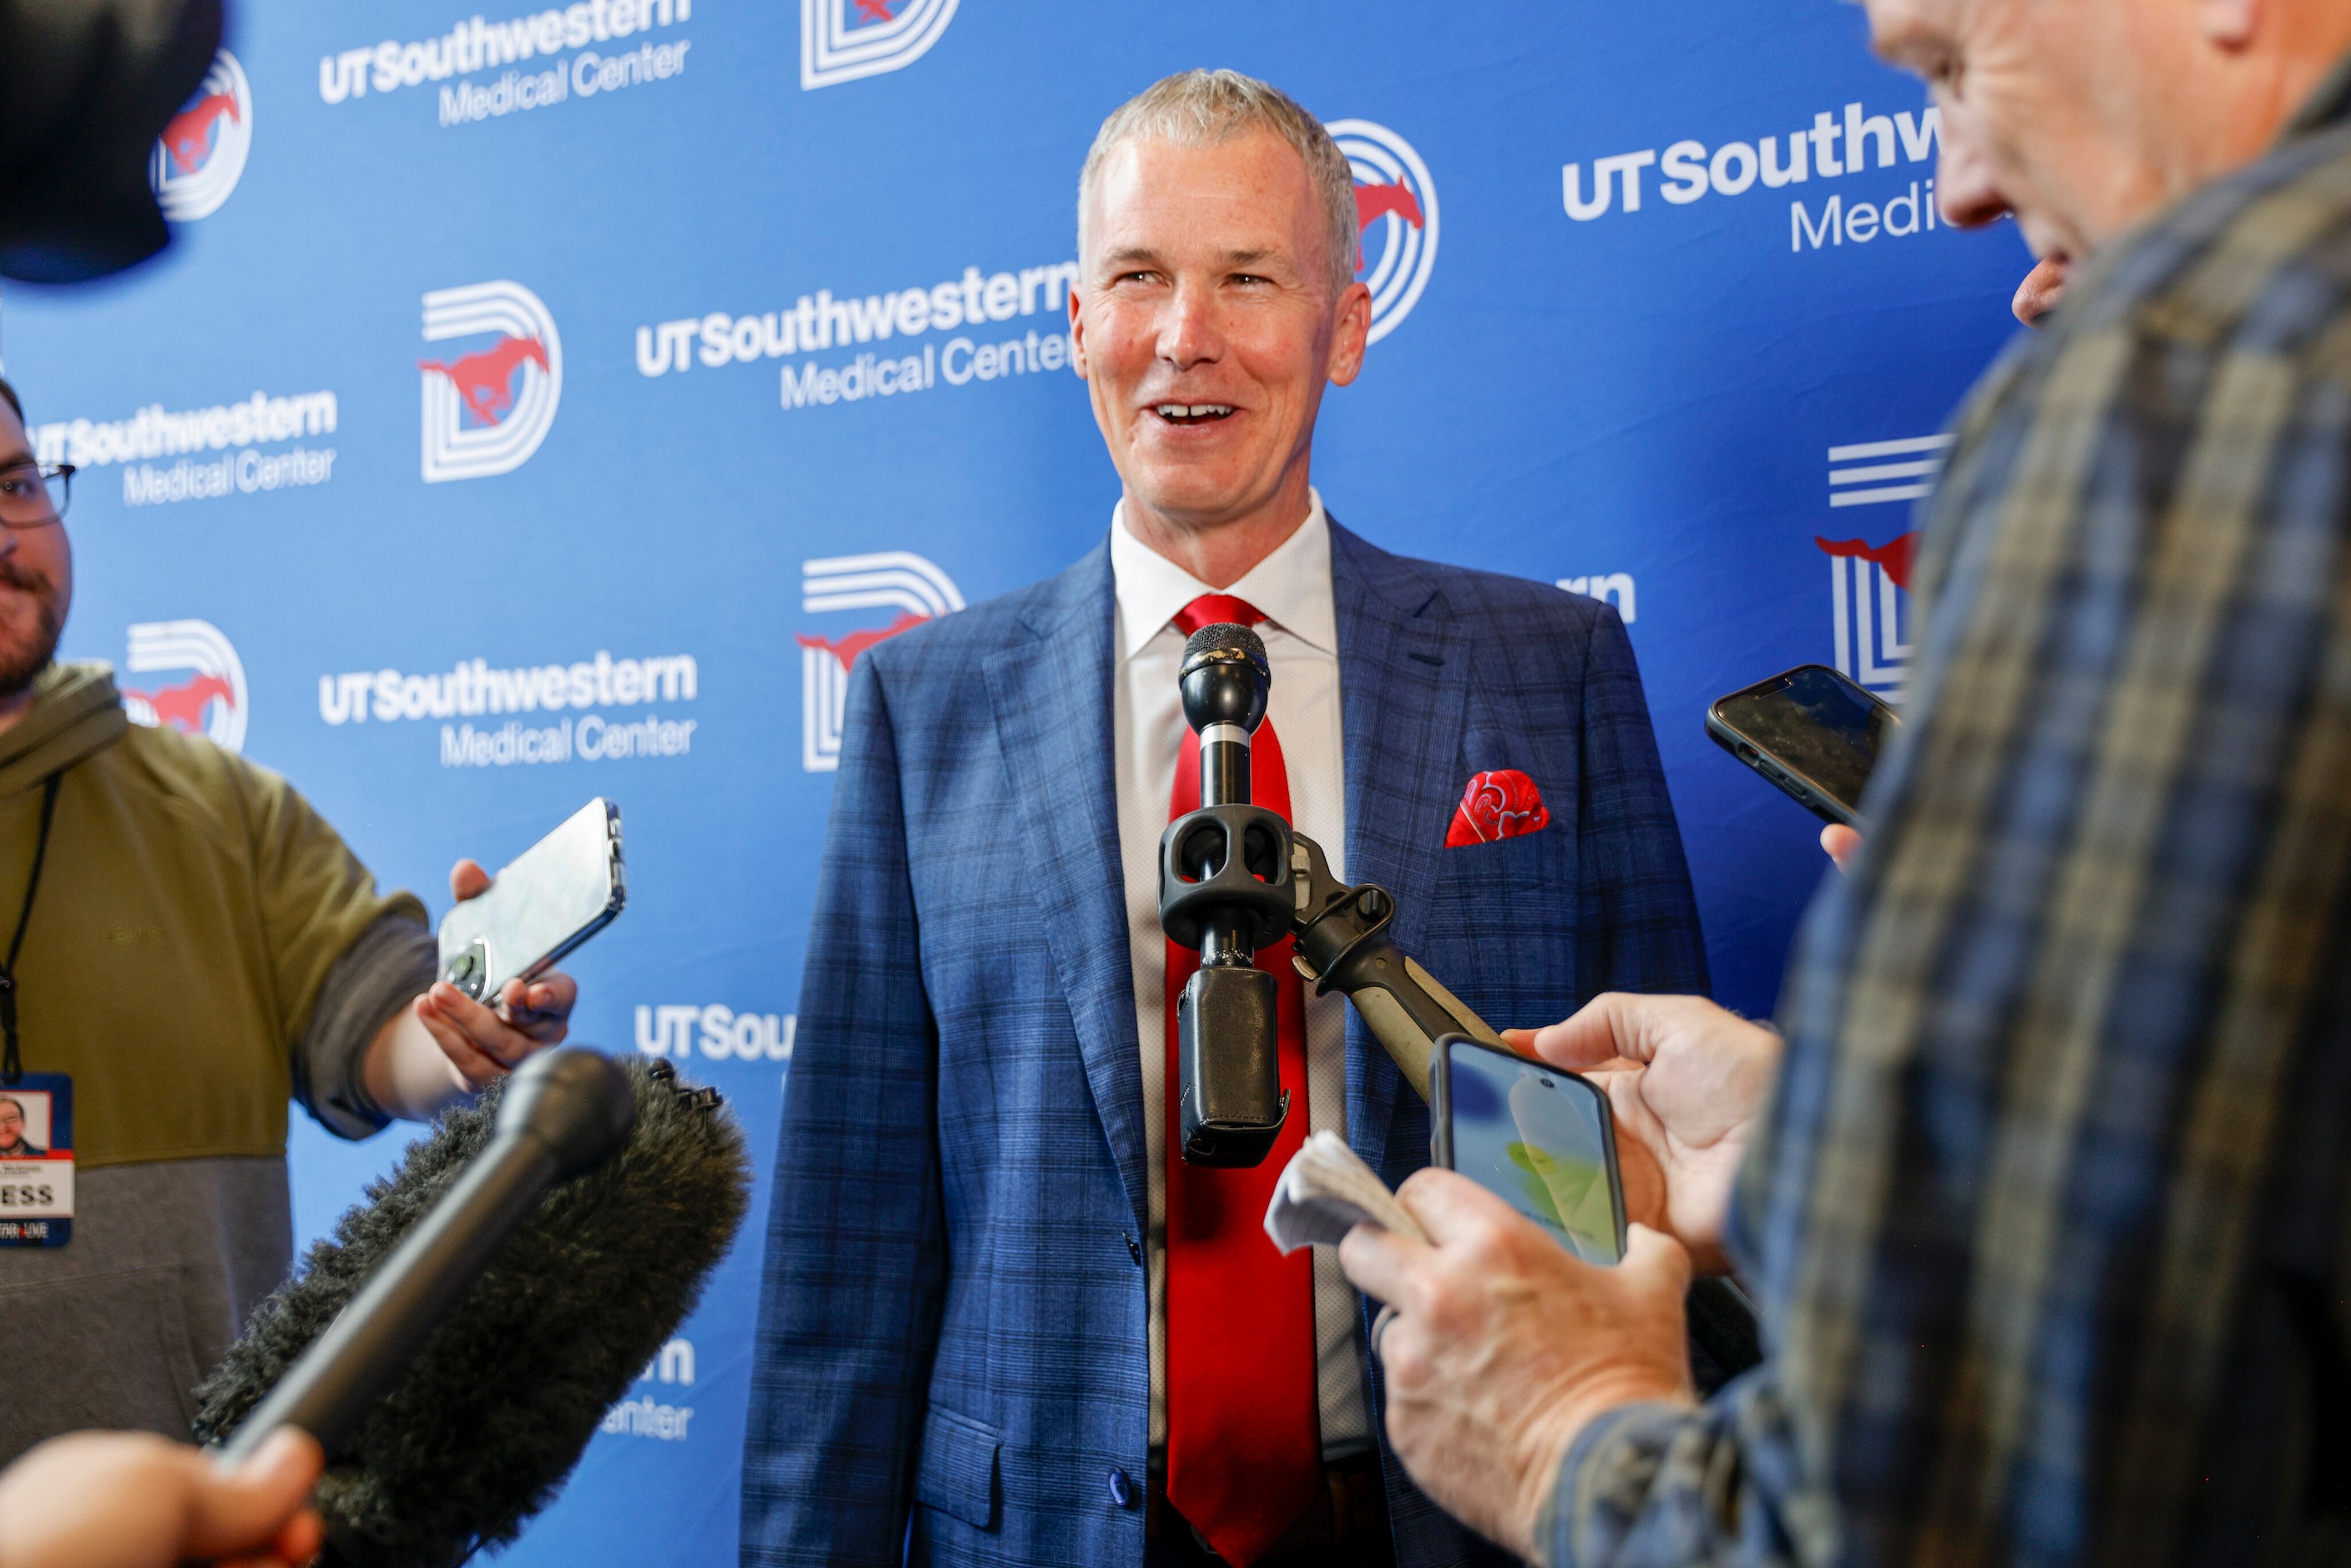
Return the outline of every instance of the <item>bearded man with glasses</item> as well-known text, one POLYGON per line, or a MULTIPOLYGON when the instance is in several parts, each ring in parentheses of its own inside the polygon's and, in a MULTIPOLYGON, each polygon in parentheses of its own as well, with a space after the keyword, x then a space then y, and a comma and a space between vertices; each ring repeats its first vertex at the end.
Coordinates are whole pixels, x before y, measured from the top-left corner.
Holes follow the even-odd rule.
POLYGON ((28 459, 0 472, 0 521, 11 527, 32 528, 62 519, 69 505, 71 476, 78 470, 73 464, 41 465, 28 459))
MULTIPOLYGON (((577 990, 562 974, 509 987, 490 1009, 434 980, 436 948, 422 902, 408 893, 380 895, 368 871, 287 780, 193 734, 131 724, 106 665, 54 661, 74 587, 72 552, 64 522, 73 467, 35 460, 16 392, 0 381, 0 1094, 15 1087, 70 1095, 72 1212, 49 1224, 0 1227, 0 1343, 9 1347, 10 1396, 0 1404, 0 1465, 48 1437, 83 1427, 144 1428, 184 1439, 193 1410, 190 1391, 292 1261, 285 1151, 289 1099, 338 1135, 363 1139, 397 1116, 423 1119, 564 1036, 577 990)), ((477 895, 490 881, 472 861, 458 861, 450 879, 456 898, 477 895)))
MULTIPOLYGON (((70 597, 70 553, 60 525, 69 502, 73 464, 39 465, 23 446, 21 435, 0 471, 0 521, 11 537, 0 542, 0 583, 12 591, 0 598, 0 712, 17 711, 30 703, 32 681, 49 662, 62 631, 63 608, 70 597)), ((5 400, 20 434, 24 421, 12 389, 5 400)))

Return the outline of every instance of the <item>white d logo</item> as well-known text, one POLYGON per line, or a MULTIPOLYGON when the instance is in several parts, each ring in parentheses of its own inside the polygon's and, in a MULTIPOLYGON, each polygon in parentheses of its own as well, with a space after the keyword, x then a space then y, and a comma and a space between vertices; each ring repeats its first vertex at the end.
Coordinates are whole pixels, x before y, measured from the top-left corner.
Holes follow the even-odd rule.
POLYGON ((508 279, 433 292, 423 296, 423 340, 429 343, 466 337, 490 340, 470 351, 441 360, 421 360, 423 478, 429 483, 507 474, 532 456, 551 426, 559 400, 562 374, 561 343, 550 314, 534 292, 508 279))
POLYGON ((1344 120, 1329 122, 1326 128, 1349 162, 1356 181, 1356 200, 1362 225, 1361 270, 1374 298, 1369 340, 1375 343, 1403 322, 1422 295, 1434 267, 1440 235, 1437 193, 1426 166, 1413 147, 1395 132, 1369 120, 1344 120))

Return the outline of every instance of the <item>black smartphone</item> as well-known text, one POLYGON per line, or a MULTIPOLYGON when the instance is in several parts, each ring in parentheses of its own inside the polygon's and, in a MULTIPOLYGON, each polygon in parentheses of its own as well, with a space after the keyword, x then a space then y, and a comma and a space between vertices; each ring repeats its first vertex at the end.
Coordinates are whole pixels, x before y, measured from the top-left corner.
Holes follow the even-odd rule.
POLYGON ((1599 1087, 1577 1075, 1473 1040, 1464 1034, 1448 1033, 1437 1040, 1431 1061, 1432 1163, 1471 1178, 1541 1225, 1573 1254, 1589 1262, 1612 1266, 1624 1256, 1626 1221, 1610 1103, 1599 1087))
POLYGON ((1880 753, 1901 719, 1892 706, 1835 669, 1815 664, 1801 665, 1719 699, 1708 709, 1707 732, 1717 742, 1818 816, 1832 822, 1860 828, 1858 801, 1880 753))

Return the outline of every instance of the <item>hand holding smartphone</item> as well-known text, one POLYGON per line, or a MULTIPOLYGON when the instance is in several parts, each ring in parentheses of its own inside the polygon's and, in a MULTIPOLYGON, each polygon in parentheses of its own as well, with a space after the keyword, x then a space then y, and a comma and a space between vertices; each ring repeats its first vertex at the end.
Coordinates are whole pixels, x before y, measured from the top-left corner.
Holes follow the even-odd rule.
POLYGON ((1454 1033, 1438 1038, 1431 1059, 1432 1164, 1468 1176, 1543 1228, 1581 1260, 1612 1266, 1624 1257, 1626 1220, 1612 1109, 1604 1092, 1584 1078, 1454 1033))
MULTIPOLYGON (((1437 1040, 1431 1059, 1433 1164, 1468 1176, 1508 1202, 1585 1262, 1614 1266, 1625 1253, 1627 1221, 1612 1105, 1604 1091, 1582 1076, 1450 1033, 1437 1040)), ((1700 1382, 1708 1391, 1761 1362, 1761 1338, 1754 1306, 1729 1279, 1695 1281, 1686 1304, 1692 1340, 1705 1354, 1700 1382)))
POLYGON ((471 998, 495 1005, 510 978, 529 982, 611 923, 626 903, 619 808, 602 797, 591 800, 496 874, 487 891, 454 906, 439 928, 440 977, 471 998))
POLYGON ((1706 727, 1710 737, 1809 810, 1830 822, 1860 829, 1859 803, 1865 783, 1901 718, 1893 707, 1839 672, 1819 664, 1805 664, 1719 699, 1708 709, 1706 727))

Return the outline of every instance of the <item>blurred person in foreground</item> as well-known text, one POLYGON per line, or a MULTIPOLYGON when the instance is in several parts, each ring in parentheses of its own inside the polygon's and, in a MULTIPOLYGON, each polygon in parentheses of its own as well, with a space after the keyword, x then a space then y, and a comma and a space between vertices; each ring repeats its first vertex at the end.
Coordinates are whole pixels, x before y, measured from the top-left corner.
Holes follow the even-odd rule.
MULTIPOLYGON (((32 1072, 72 1079, 76 1207, 65 1245, 0 1246, 0 1347, 6 1349, 7 1391, 0 1399, 0 1463, 51 1435, 84 1427, 135 1428, 184 1437, 193 1407, 190 1391, 291 1264, 292 1226, 285 1155, 289 1098, 340 1137, 365 1138, 395 1116, 423 1119, 564 1036, 576 988, 559 973, 505 992, 502 1014, 435 980, 437 948, 420 901, 405 893, 386 896, 333 830, 284 779, 191 733, 131 724, 106 666, 54 661, 73 594, 72 551, 62 518, 71 472, 35 461, 16 392, 0 382, 0 1092, 32 1072)), ((490 879, 464 860, 451 872, 454 896, 475 896, 490 879)))
POLYGON ((2351 1553, 2351 8, 2337 0, 1867 0, 1876 50, 1928 79, 1944 118, 1943 204, 1962 222, 2014 213, 2037 255, 2070 264, 2064 301, 1990 372, 1964 413, 1919 558, 1922 644, 1903 735, 1864 802, 1874 831, 1808 915, 1775 1035, 1695 998, 1605 998, 1529 1042, 1555 1065, 1599 1070, 1616 1103, 1636 1231, 1622 1268, 1584 1268, 1460 1177, 1424 1172, 1405 1187, 1435 1247, 1358 1228, 1342 1250, 1352 1279, 1400 1309, 1384 1340, 1390 1437, 1422 1487, 1490 1536, 1545 1563, 2319 1562, 2351 1553), (1692 1266, 1735 1269, 1763 1303, 1770 1359, 1704 1406, 1693 1400, 1678 1353, 1682 1281, 1692 1266))
POLYGON ((306 1501, 323 1468, 323 1456, 308 1435, 288 1427, 274 1434, 248 1458, 232 1467, 194 1448, 146 1434, 82 1432, 45 1441, 0 1473, 0 1568, 174 1568, 190 1562, 214 1562, 240 1568, 298 1568, 314 1559, 323 1542, 323 1526, 306 1501))

